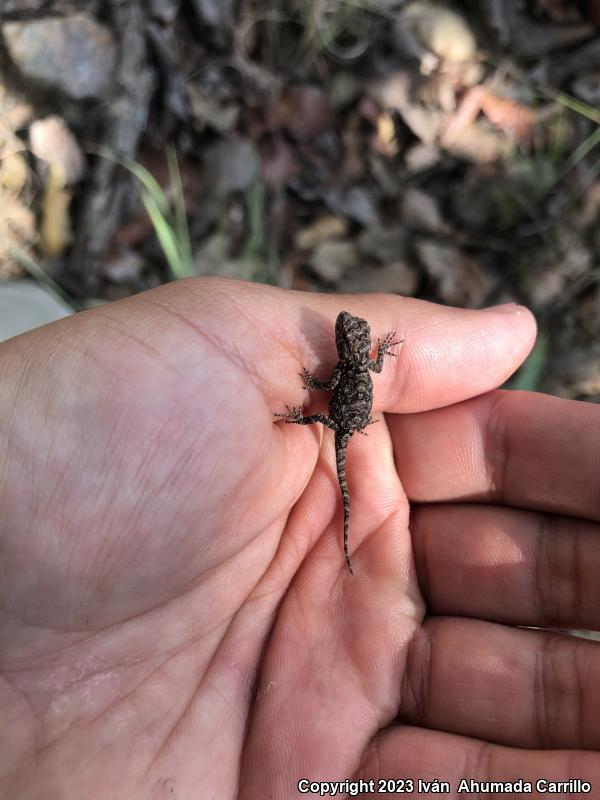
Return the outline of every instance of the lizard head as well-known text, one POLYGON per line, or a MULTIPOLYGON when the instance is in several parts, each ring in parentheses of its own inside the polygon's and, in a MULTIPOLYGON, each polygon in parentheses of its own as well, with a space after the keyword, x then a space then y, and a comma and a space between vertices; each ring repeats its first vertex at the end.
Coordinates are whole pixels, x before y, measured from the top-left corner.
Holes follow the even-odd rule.
POLYGON ((354 316, 343 310, 338 316, 336 322, 336 346, 340 359, 356 366, 367 366, 369 359, 371 347, 369 324, 363 319, 354 316))

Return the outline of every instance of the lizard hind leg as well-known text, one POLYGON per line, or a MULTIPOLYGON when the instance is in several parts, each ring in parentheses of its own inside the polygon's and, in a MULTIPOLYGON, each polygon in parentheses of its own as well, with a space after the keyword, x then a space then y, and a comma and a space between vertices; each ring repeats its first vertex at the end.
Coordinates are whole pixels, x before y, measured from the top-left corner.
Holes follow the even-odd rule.
POLYGON ((323 424, 335 431, 337 430, 337 424, 330 418, 323 414, 319 414, 308 416, 303 416, 301 408, 297 406, 291 407, 286 405, 287 413, 275 413, 274 416, 282 419, 287 423, 292 423, 304 425, 319 423, 323 424))

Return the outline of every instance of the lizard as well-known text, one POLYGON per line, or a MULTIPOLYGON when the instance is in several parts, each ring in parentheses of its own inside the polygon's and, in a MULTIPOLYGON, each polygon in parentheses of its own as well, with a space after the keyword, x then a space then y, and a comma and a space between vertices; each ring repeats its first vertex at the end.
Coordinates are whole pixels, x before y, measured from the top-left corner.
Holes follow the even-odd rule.
POLYGON ((387 333, 382 340, 377 339, 377 356, 375 360, 370 360, 371 348, 370 327, 366 320, 343 311, 338 314, 335 326, 336 347, 339 359, 328 380, 320 381, 304 368, 300 374, 306 390, 334 390, 328 408, 328 415, 322 414, 304 416, 300 407, 286 406, 286 414, 274 414, 289 423, 305 425, 321 423, 334 431, 337 475, 343 502, 343 543, 345 560, 350 573, 354 574, 349 553, 348 538, 350 503, 345 471, 346 449, 354 432, 364 433, 364 429, 375 421, 371 417, 373 398, 373 384, 370 372, 378 373, 382 371, 385 355, 397 356, 389 350, 404 340, 395 340, 395 332, 387 333))

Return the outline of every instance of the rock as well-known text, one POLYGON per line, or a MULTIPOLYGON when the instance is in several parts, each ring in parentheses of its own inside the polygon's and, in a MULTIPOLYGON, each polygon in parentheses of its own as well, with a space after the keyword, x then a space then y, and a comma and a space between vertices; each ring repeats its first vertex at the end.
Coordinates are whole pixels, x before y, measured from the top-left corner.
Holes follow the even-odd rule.
POLYGON ((65 317, 73 313, 70 307, 32 281, 24 280, 0 284, 0 342, 37 327, 65 317))
POLYGON ((481 307, 489 294, 493 287, 493 281, 477 262, 455 246, 451 244, 428 239, 424 239, 415 241, 415 247, 419 257, 428 275, 436 286, 440 299, 446 304, 464 307, 481 307))
POLYGON ((337 283, 345 274, 358 267, 360 263, 357 249, 353 241, 325 241, 318 245, 309 262, 314 271, 326 282, 337 283))
POLYGON ((103 97, 111 87, 113 71, 116 55, 115 45, 109 30, 82 13, 70 16, 45 18, 19 22, 7 22, 2 27, 2 32, 9 55, 25 78, 44 86, 59 90, 74 100, 103 97))

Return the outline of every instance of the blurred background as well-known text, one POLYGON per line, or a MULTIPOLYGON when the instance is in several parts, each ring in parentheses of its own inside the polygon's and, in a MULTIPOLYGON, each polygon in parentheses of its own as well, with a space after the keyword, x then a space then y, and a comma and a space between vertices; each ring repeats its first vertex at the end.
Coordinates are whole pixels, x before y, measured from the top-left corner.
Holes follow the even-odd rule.
POLYGON ((511 385, 600 402, 600 2, 593 0, 464 0, 444 4, 418 0, 137 0, 0 0, 0 339, 38 324, 187 276, 214 274, 314 291, 393 292, 451 305, 478 307, 516 299, 534 310, 541 330, 536 348, 511 385))

